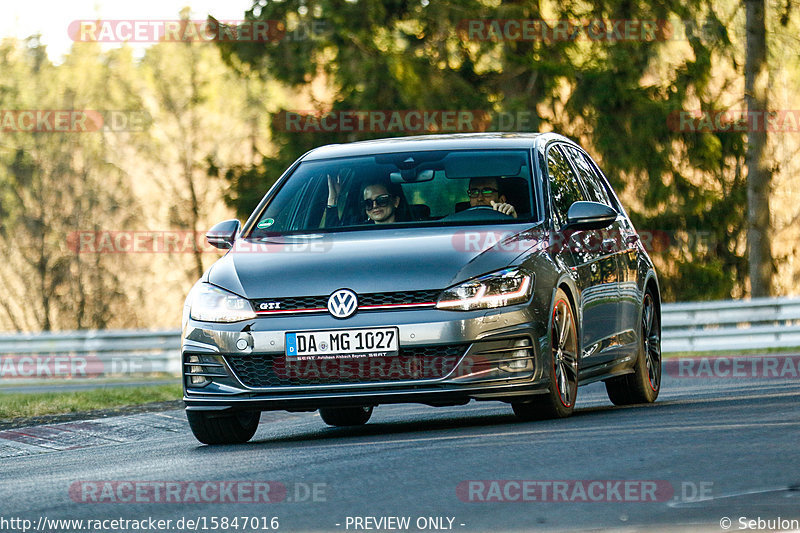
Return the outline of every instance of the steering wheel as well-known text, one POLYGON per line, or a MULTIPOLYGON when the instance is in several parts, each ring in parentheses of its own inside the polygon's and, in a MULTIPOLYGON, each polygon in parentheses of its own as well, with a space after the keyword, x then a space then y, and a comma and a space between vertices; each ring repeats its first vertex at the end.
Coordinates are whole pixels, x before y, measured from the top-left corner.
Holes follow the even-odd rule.
POLYGON ((489 210, 494 212, 499 215, 503 216, 507 218, 515 218, 511 215, 509 215, 500 211, 495 210, 492 206, 482 205, 475 205, 477 206, 472 206, 461 212, 480 210, 489 210))
POLYGON ((465 221, 484 221, 488 223, 494 221, 513 219, 514 217, 493 209, 491 206, 479 205, 470 207, 449 215, 441 219, 448 222, 465 221))

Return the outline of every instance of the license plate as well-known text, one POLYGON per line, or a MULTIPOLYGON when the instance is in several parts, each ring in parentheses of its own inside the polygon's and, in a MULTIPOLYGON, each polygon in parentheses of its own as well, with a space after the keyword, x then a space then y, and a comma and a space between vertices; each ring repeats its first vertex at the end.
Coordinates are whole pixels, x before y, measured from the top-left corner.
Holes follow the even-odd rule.
POLYGON ((383 357, 399 355, 398 327, 387 327, 385 328, 373 328, 292 332, 286 333, 286 357, 309 357, 320 358, 333 357, 337 358, 356 357, 383 357))

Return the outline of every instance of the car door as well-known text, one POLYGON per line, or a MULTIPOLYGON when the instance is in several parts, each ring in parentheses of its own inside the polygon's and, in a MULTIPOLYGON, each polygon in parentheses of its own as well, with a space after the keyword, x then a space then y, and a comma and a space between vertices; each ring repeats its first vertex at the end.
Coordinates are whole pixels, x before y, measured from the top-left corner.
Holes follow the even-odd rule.
POLYGON ((640 307, 643 296, 639 282, 639 273, 640 255, 642 251, 641 243, 636 230, 619 203, 606 179, 595 162, 585 153, 579 152, 580 157, 586 164, 586 180, 598 192, 598 196, 603 196, 610 206, 620 213, 613 227, 613 233, 620 270, 619 290, 620 294, 619 306, 620 310, 618 317, 619 345, 627 352, 635 352, 637 348, 637 336, 640 307))
POLYGON ((618 295, 619 267, 615 253, 604 250, 604 233, 599 230, 572 231, 560 232, 567 223, 567 211, 574 201, 585 201, 590 199, 568 158, 563 143, 549 146, 547 153, 548 174, 550 181, 551 200, 555 229, 563 243, 572 268, 577 275, 580 292, 579 302, 582 318, 582 340, 583 352, 581 366, 585 369, 604 363, 614 358, 613 352, 618 326, 618 295))

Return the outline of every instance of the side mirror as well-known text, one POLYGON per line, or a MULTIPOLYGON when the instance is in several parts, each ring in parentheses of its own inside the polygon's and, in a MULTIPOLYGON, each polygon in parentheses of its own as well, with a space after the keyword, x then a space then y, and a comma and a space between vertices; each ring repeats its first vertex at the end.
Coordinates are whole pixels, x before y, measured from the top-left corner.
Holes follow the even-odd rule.
POLYGON ((581 201, 573 203, 568 210, 567 217, 567 225, 562 229, 567 230, 586 230, 603 229, 609 226, 616 220, 618 213, 613 209, 603 204, 597 202, 581 201))
POLYGON ((220 249, 230 249, 241 227, 239 220, 235 219, 229 219, 216 224, 206 233, 206 239, 209 244, 220 249))

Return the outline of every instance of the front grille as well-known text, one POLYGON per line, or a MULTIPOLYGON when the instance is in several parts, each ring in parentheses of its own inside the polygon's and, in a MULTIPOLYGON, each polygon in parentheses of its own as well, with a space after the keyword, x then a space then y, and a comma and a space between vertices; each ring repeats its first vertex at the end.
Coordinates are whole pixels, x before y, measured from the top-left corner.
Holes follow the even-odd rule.
POLYGON ((328 297, 326 296, 307 296, 305 297, 292 297, 256 300, 254 302, 257 310, 259 309, 259 305, 266 302, 275 303, 279 303, 279 310, 295 310, 315 308, 326 308, 328 297))
POLYGON ((359 295, 359 307, 363 306, 372 305, 415 304, 436 302, 441 291, 435 290, 426 290, 422 291, 398 292, 374 293, 359 295))
MULTIPOLYGON (((297 312, 309 312, 316 309, 319 313, 327 312, 327 306, 328 296, 306 296, 302 297, 269 298, 253 300, 252 302, 257 312, 265 314, 273 314, 297 312), (265 304, 265 309, 261 308, 261 304, 265 304)), ((409 305, 429 303, 434 303, 438 298, 440 290, 422 290, 418 291, 406 291, 358 294, 359 309, 369 306, 386 305, 409 305)))
POLYGON ((378 383, 382 382, 436 379, 446 376, 453 370, 468 348, 468 344, 447 345, 401 348, 398 356, 349 359, 330 359, 307 361, 287 360, 284 354, 226 355, 225 359, 236 375, 244 385, 251 388, 358 383, 378 383))

